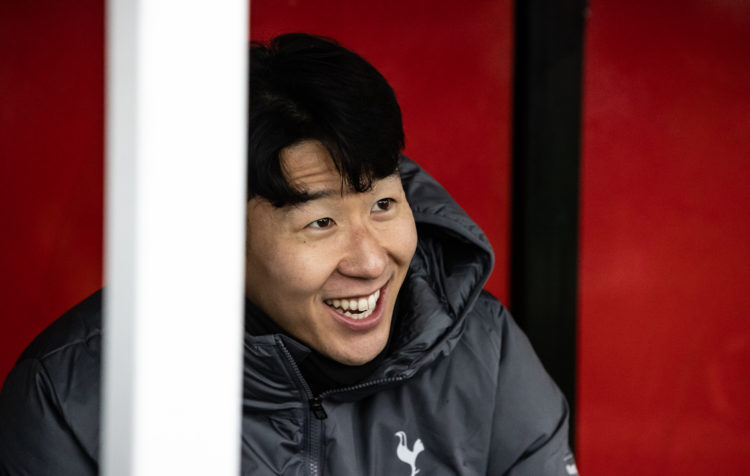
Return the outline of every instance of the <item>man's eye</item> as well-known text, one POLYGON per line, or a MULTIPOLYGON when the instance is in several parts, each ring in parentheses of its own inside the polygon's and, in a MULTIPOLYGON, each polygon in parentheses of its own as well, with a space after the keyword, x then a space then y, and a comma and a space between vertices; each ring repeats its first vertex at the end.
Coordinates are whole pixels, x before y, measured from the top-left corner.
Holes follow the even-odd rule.
POLYGON ((395 200, 391 198, 385 198, 377 201, 373 206, 372 211, 386 211, 390 209, 395 202, 395 200))
POLYGON ((312 228, 324 229, 333 226, 334 222, 331 218, 322 218, 317 220, 316 220, 307 225, 307 227, 312 228))

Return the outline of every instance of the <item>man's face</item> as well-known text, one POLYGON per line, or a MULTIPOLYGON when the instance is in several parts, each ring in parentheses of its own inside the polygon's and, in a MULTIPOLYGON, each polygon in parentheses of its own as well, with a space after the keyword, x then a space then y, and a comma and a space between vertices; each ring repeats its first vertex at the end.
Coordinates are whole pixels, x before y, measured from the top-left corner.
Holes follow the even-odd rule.
POLYGON ((308 140, 284 149, 281 154, 282 168, 290 185, 314 197, 300 204, 277 208, 259 196, 250 200, 247 207, 247 296, 285 330, 323 355, 348 365, 361 365, 371 360, 384 348, 388 338, 395 301, 416 248, 417 236, 414 220, 398 174, 375 181, 370 192, 357 193, 342 187, 342 179, 325 147, 318 141, 308 140))

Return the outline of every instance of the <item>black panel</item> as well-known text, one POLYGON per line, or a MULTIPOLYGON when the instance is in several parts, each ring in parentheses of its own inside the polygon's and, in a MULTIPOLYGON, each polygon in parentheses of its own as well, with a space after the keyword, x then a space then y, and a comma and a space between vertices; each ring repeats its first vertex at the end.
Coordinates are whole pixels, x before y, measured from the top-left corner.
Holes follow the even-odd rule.
MULTIPOLYGON (((566 395, 573 411, 575 407, 578 228, 582 61, 585 0, 563 0, 553 1, 532 0, 515 2, 515 76, 514 81, 511 282, 511 310, 533 344, 544 365, 566 395)), ((571 429, 571 445, 574 434, 571 429)))

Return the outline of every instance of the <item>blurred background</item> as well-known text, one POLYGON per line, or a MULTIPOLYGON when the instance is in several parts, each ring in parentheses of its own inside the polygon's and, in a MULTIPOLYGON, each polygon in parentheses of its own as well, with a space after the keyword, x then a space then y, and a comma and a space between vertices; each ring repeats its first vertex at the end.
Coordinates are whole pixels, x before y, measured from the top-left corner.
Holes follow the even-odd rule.
MULTIPOLYGON (((660 2, 603 0, 551 2, 501 0, 348 2, 344 0, 252 0, 251 39, 264 40, 282 32, 303 31, 334 37, 372 62, 392 83, 403 110, 408 154, 437 178, 486 232, 498 256, 488 289, 510 307, 574 407, 575 448, 581 474, 750 475, 750 321, 745 310, 750 306, 750 92, 750 2, 743 0, 665 0, 660 2)), ((102 285, 104 61, 104 2, 100 0, 0 0, 0 267, 3 276, 0 292, 0 382, 31 339, 64 311, 102 285)))

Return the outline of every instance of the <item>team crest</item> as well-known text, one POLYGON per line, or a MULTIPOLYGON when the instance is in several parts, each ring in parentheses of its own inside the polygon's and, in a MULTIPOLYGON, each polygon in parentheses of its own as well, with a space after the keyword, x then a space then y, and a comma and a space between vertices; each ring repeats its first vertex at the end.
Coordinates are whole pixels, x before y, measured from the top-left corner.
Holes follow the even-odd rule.
POLYGON ((419 471, 416 465, 416 460, 418 456, 424 449, 424 447, 420 439, 417 439, 414 443, 413 448, 409 449, 408 444, 407 437, 404 431, 399 431, 394 434, 399 440, 396 450, 397 457, 403 462, 409 464, 411 468, 411 476, 415 476, 419 471))

